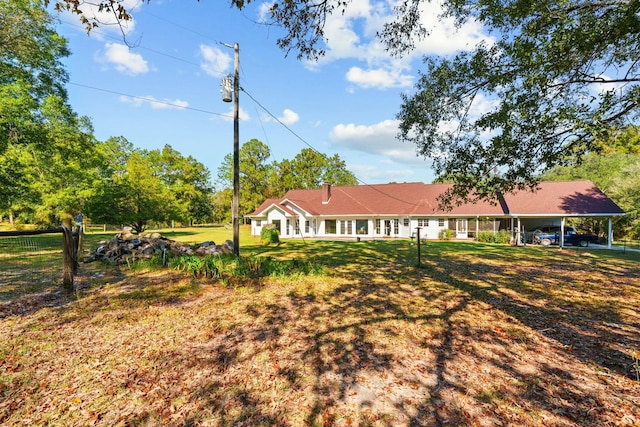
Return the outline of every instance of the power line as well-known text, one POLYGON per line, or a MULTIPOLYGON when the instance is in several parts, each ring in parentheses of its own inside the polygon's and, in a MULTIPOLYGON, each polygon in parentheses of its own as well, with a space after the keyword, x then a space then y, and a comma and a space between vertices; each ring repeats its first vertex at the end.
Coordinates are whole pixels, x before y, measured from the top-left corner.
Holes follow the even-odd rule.
MULTIPOLYGON (((183 109, 215 115, 223 117, 232 118, 230 115, 210 111, 176 104, 170 102, 155 100, 157 99, 126 94, 116 91, 70 82, 69 83, 73 85, 99 91, 137 99, 144 101, 161 104, 181 109, 183 109)), ((313 146, 284 123, 275 115, 243 88, 239 88, 256 104, 271 117, 310 149, 317 153, 325 155, 313 146)), ((145 14, 179 28, 183 30, 223 45, 228 46, 227 44, 211 37, 169 20, 158 16, 149 12, 145 12, 145 14)), ((185 59, 153 49, 138 45, 135 48, 146 50, 166 57, 175 60, 199 67, 202 65, 185 59)), ((407 204, 416 205, 416 203, 403 200, 385 192, 361 179, 354 174, 355 179, 361 184, 369 187, 386 196, 407 204)), ((98 33, 105 37, 119 41, 119 38, 103 33, 98 33)), ((79 28, 79 26, 64 21, 60 21, 66 24, 79 28)), ((262 131, 266 133, 261 121, 262 131)))
MULTIPOLYGON (((252 100, 270 116, 302 142, 315 152, 323 155, 325 154, 318 150, 309 143, 306 140, 296 133, 265 107, 243 88, 241 86, 241 90, 252 100)), ((405 200, 383 191, 377 187, 373 185, 367 183, 358 177, 354 173, 354 176, 358 182, 388 197, 407 204, 416 206, 418 203, 407 201, 405 200)))
POLYGON ((162 101, 152 98, 145 97, 127 94, 120 92, 112 90, 77 83, 73 82, 69 82, 69 84, 80 87, 88 88, 89 89, 109 93, 141 100, 146 101, 152 103, 157 103, 173 107, 180 109, 184 109, 203 113, 232 118, 233 117, 226 114, 218 113, 207 110, 195 108, 187 106, 177 104, 165 101, 162 101))
MULTIPOLYGON (((145 46, 141 44, 137 44, 133 46, 127 45, 128 49, 138 49, 143 50, 162 56, 194 66, 200 68, 202 64, 161 51, 151 48, 145 46)), ((122 42, 122 39, 104 32, 102 32, 97 29, 92 29, 92 33, 98 34, 106 39, 112 40, 118 42, 122 42)), ((60 22, 66 25, 80 29, 84 29, 84 27, 71 23, 67 21, 61 20, 60 22)), ((226 74, 222 71, 218 71, 218 75, 222 76, 226 74)))
MULTIPOLYGON (((227 114, 218 113, 207 110, 190 107, 146 97, 127 94, 121 92, 73 82, 69 82, 69 84, 76 86, 98 91, 132 98, 154 103, 157 103, 177 108, 225 117, 231 118, 233 117, 227 114)), ((264 111, 282 126, 307 146, 315 152, 324 155, 323 153, 314 147, 284 123, 242 87, 241 86, 241 90, 264 111)), ((414 202, 410 202, 383 191, 377 187, 362 180, 354 174, 354 176, 358 182, 388 197, 410 205, 418 205, 414 202)))
POLYGON ((159 16, 145 10, 144 14, 172 25, 181 29, 207 39, 208 39, 217 43, 221 43, 220 41, 209 36, 193 30, 193 29, 174 22, 167 19, 159 16))

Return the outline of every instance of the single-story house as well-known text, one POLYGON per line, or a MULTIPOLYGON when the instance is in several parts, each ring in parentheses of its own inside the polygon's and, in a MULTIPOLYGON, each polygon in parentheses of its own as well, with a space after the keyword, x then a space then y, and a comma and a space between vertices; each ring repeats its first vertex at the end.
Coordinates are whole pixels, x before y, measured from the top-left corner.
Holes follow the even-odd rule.
POLYGON ((437 239, 442 229, 451 229, 458 240, 472 238, 482 231, 510 230, 514 235, 547 225, 559 225, 563 228, 567 217, 596 217, 609 219, 608 242, 612 242, 612 217, 625 215, 624 211, 590 181, 541 182, 535 192, 519 191, 504 194, 496 204, 484 201, 453 206, 449 209, 441 209, 438 197, 450 188, 451 184, 426 184, 419 182, 372 185, 336 186, 325 184, 319 189, 288 191, 282 198, 265 200, 250 216, 252 235, 260 235, 262 228, 270 223, 279 230, 281 238, 380 238, 385 237, 408 238, 414 236, 419 227, 421 238, 437 239))

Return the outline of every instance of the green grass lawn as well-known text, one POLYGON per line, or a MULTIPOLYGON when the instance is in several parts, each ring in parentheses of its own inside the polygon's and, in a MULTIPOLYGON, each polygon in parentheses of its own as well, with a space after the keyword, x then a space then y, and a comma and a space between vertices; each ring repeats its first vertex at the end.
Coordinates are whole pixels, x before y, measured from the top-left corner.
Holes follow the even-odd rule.
MULTIPOLYGON (((146 232, 160 232, 166 238, 192 244, 207 241, 213 241, 218 244, 222 243, 226 240, 233 240, 233 229, 223 226, 214 226, 210 227, 203 227, 169 228, 151 229, 146 232)), ((102 230, 90 229, 84 235, 88 247, 97 246, 98 242, 104 240, 109 240, 114 237, 117 233, 112 231, 104 232, 102 230)), ((250 226, 240 226, 240 237, 241 247, 245 245, 254 245, 260 242, 260 238, 251 236, 250 226)))
MULTIPOLYGON (((278 246, 261 244, 244 230, 241 238, 241 256, 246 259, 303 260, 326 267, 320 272, 222 281, 198 278, 170 269, 148 270, 94 263, 82 265, 76 295, 42 292, 0 302, 0 424, 4 425, 337 426, 463 426, 530 425, 569 426, 638 425, 640 421, 640 384, 635 377, 633 351, 640 350, 640 254, 604 250, 515 247, 467 242, 429 242, 422 247, 422 262, 418 267, 416 247, 403 240, 355 241, 284 241, 278 246)), ((216 230, 166 230, 163 235, 188 242, 224 241, 231 233, 223 228, 216 230)), ((113 233, 88 233, 88 244, 113 237, 113 233)))

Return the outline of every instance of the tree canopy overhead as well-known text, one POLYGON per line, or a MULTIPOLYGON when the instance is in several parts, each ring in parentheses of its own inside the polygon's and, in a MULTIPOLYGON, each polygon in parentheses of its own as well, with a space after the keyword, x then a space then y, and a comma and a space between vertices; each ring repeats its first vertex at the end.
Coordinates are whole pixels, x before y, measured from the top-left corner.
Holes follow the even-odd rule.
POLYGON ((412 95, 404 95, 399 117, 401 121, 401 138, 417 145, 419 153, 433 159, 437 174, 453 177, 457 184, 453 195, 464 196, 473 191, 480 197, 486 197, 499 189, 506 190, 534 186, 541 171, 599 148, 595 142, 637 117, 640 92, 638 68, 640 20, 640 1, 599 2, 578 0, 560 1, 470 1, 450 0, 445 3, 445 10, 460 22, 474 18, 500 36, 494 44, 479 44, 473 51, 460 53, 451 58, 431 57, 425 59, 426 67, 412 95), (482 102, 485 108, 475 111, 482 102))
POLYGON ((38 1, 26 0, 0 1, 0 154, 12 143, 32 143, 38 141, 43 142, 46 138, 41 126, 48 121, 41 110, 48 98, 55 97, 66 102, 67 96, 64 86, 67 80, 67 74, 61 60, 69 54, 65 40, 55 32, 51 18, 38 1))
MULTIPOLYGON (((606 139, 607 134, 637 120, 640 95, 638 65, 640 46, 640 0, 597 1, 593 0, 441 0, 443 16, 454 17, 459 26, 473 20, 483 26, 495 41, 487 41, 453 56, 430 56, 425 58, 425 66, 412 94, 404 94, 398 117, 400 121, 400 139, 416 144, 418 154, 431 160, 438 175, 454 178, 456 185, 452 195, 464 198, 491 197, 497 190, 506 191, 516 188, 534 187, 543 170, 601 148, 594 141, 606 139)), ((270 19, 286 31, 276 43, 286 52, 297 51, 298 57, 317 58, 323 54, 324 26, 329 15, 357 6, 350 0, 276 0, 270 4, 270 19)), ((416 42, 428 35, 428 29, 423 24, 424 5, 430 0, 408 0, 393 5, 394 18, 381 27, 378 34, 391 54, 400 56, 412 51, 416 42)), ((122 0, 99 0, 100 7, 114 13, 118 19, 129 19, 122 0)), ((89 28, 96 23, 81 14, 82 4, 75 0, 51 0, 57 7, 78 11, 89 28)), ((241 9, 252 0, 230 0, 231 7, 241 9)))

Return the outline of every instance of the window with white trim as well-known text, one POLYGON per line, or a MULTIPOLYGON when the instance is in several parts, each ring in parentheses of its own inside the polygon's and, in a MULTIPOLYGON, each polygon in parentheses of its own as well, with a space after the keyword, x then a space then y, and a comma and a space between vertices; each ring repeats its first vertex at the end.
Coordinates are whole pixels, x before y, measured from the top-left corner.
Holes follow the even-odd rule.
POLYGON ((368 228, 369 230, 368 224, 369 224, 368 220, 364 219, 360 220, 356 220, 356 234, 360 234, 365 235, 369 233, 368 228))

